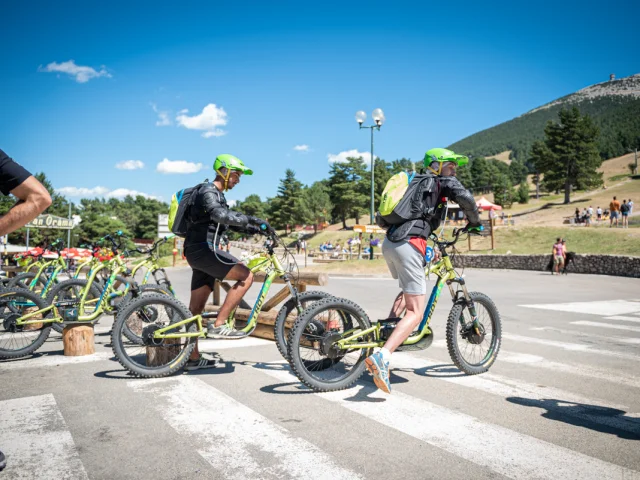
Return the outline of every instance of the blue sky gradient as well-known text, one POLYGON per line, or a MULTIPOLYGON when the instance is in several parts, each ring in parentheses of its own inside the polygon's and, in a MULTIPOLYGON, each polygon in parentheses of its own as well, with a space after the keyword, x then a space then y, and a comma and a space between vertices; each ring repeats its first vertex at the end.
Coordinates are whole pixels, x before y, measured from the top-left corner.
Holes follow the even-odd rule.
POLYGON ((212 176, 211 166, 217 153, 234 153, 255 170, 228 197, 239 200, 252 193, 273 197, 286 168, 293 168, 302 182, 307 183, 326 177, 330 166, 328 156, 351 150, 369 152, 369 132, 359 131, 353 115, 358 110, 384 109, 387 121, 376 137, 376 154, 388 160, 404 157, 418 160, 428 148, 447 145, 466 136, 515 117, 542 104, 608 78, 609 72, 621 77, 640 72, 636 20, 640 12, 638 2, 454 2, 450 5, 432 5, 427 2, 163 2, 50 2, 2 2, 0 16, 4 19, 0 100, 0 148, 32 171, 45 171, 57 188, 72 187, 113 195, 130 190, 169 199, 174 191, 212 176), (202 137, 203 131, 179 126, 176 119, 185 108, 191 118, 213 103, 227 113, 223 136, 202 137), (106 74, 81 83, 66 73, 45 72, 47 64, 71 61, 106 74), (167 174, 156 171, 162 159, 180 160, 205 166, 194 174, 167 174), (144 162, 142 170, 120 170, 114 166, 129 159, 144 162), (172 125, 157 126, 161 111, 172 125), (308 145, 309 152, 294 151, 295 145, 308 145))

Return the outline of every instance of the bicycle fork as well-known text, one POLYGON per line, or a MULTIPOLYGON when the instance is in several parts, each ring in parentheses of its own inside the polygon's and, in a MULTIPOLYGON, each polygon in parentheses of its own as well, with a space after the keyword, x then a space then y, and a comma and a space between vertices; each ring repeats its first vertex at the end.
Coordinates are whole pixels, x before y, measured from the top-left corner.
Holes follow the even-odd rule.
POLYGON ((454 281, 460 285, 462 290, 463 295, 471 316, 473 324, 474 332, 478 335, 480 335, 480 325, 478 320, 478 316, 475 308, 475 304, 468 291, 465 280, 460 277, 452 281, 448 282, 448 284, 452 297, 456 302, 457 298, 457 292, 453 290, 452 284, 454 281))

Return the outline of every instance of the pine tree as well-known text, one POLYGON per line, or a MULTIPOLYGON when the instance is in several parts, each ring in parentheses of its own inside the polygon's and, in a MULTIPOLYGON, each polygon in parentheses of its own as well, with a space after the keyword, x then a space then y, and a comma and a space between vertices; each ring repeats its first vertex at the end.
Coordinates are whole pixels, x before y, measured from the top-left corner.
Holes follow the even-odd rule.
POLYGON ((521 182, 517 190, 516 196, 519 203, 524 204, 528 203, 529 201, 529 187, 526 181, 522 181, 524 182, 521 182))
POLYGON ((325 221, 330 218, 333 207, 330 198, 327 187, 324 181, 319 181, 308 187, 304 188, 302 192, 302 204, 307 220, 313 224, 314 228, 314 233, 317 233, 317 225, 325 221))
POLYGON ((281 228, 285 228, 285 233, 287 233, 288 225, 293 226, 298 223, 304 223, 304 212, 301 204, 302 198, 302 183, 295 178, 295 172, 288 168, 285 172, 285 178, 280 180, 277 196, 272 202, 272 211, 275 215, 275 226, 281 228))
POLYGON ((545 129, 545 142, 551 154, 541 166, 540 172, 544 174, 544 182, 547 188, 552 189, 564 188, 565 195, 564 204, 570 203, 571 190, 573 186, 581 189, 592 188, 602 184, 602 174, 596 171, 602 162, 598 150, 597 141, 599 133, 598 129, 588 115, 582 116, 577 108, 573 107, 570 111, 562 109, 559 114, 559 123, 549 122, 545 129))
POLYGON ((510 179, 507 175, 500 174, 495 180, 493 187, 494 203, 506 208, 510 208, 512 205, 516 194, 510 179))
POLYGON ((347 229, 346 219, 352 215, 357 223, 361 214, 366 211, 369 199, 367 192, 367 187, 371 184, 363 179, 366 173, 362 157, 356 158, 349 157, 346 162, 334 163, 331 168, 328 182, 330 190, 330 198, 333 205, 333 214, 335 218, 339 218, 343 223, 343 228, 347 229))

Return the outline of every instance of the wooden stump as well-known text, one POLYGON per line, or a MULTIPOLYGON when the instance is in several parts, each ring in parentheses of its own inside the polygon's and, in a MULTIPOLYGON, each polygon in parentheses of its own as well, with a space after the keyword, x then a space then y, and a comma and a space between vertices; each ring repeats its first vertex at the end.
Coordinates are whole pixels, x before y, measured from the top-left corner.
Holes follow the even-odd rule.
POLYGON ((81 324, 72 324, 65 327, 62 334, 63 340, 64 356, 81 356, 95 353, 94 336, 94 330, 93 325, 81 324))
POLYGON ((146 351, 147 356, 146 361, 147 366, 152 367, 165 365, 175 358, 180 352, 180 345, 182 339, 178 338, 174 339, 170 338, 168 339, 164 339, 164 345, 159 347, 147 346, 146 351))

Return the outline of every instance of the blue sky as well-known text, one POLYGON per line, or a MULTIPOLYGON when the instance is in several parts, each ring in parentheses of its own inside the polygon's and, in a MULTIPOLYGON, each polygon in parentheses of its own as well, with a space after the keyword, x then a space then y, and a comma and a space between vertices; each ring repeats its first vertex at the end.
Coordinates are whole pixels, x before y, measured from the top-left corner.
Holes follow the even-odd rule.
POLYGON ((512 118, 542 104, 608 78, 609 72, 621 77, 640 72, 640 59, 635 21, 640 13, 638 2, 452 2, 448 5, 425 2, 118 2, 31 2, 2 2, 0 16, 3 20, 2 74, 0 80, 0 148, 33 172, 45 171, 55 186, 68 194, 119 196, 131 190, 169 200, 173 192, 212 176, 211 166, 217 153, 235 153, 256 171, 227 196, 239 200, 252 193, 273 197, 286 168, 293 168, 302 182, 309 183, 327 176, 331 158, 350 151, 369 152, 369 131, 359 131, 353 115, 358 110, 384 109, 387 121, 376 137, 375 154, 389 160, 404 157, 418 160, 428 148, 447 145, 470 134, 512 118), (293 149, 307 145, 307 152, 293 149))

